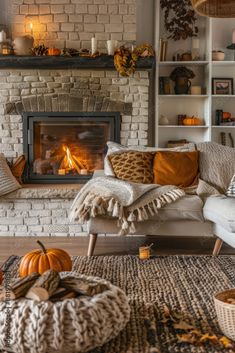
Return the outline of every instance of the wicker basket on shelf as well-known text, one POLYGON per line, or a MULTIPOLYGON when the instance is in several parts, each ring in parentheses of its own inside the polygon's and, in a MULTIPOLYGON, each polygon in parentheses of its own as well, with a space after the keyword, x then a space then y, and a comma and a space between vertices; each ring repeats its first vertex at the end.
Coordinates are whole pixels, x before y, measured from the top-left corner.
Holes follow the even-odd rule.
POLYGON ((196 12, 203 16, 213 17, 224 18, 231 18, 235 17, 235 2, 231 0, 191 0, 192 5, 196 12))
POLYGON ((235 341, 235 304, 232 304, 226 301, 230 298, 235 298, 235 289, 231 289, 221 292, 217 293, 214 297, 215 307, 217 315, 219 325, 224 335, 231 339, 235 341))

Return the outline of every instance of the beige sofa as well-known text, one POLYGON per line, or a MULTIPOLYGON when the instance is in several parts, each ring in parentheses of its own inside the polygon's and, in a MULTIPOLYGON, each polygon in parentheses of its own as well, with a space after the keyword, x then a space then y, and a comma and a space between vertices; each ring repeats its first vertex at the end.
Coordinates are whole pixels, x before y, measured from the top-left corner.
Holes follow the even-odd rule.
MULTIPOLYGON (((136 230, 135 235, 159 235, 182 236, 216 236, 217 238, 213 251, 213 255, 219 254, 223 241, 235 248, 235 198, 229 197, 221 194, 207 197, 202 199, 196 195, 188 195, 165 207, 159 210, 159 214, 148 220, 136 224, 136 230)), ((221 175, 212 174, 212 181, 220 186, 220 192, 222 187, 230 183, 219 178, 224 175, 227 166, 228 171, 226 176, 229 181, 235 172, 235 149, 226 147, 216 144, 202 144, 197 145, 198 149, 201 150, 202 155, 200 168, 210 168, 216 171, 215 164, 218 170, 221 170, 221 175)), ((93 255, 98 234, 118 234, 117 220, 103 217, 92 218, 88 223, 88 230, 90 237, 88 252, 88 256, 93 255)), ((200 170, 202 176, 205 180, 207 177, 207 171, 200 170)), ((99 176, 99 173, 93 176, 99 176)))

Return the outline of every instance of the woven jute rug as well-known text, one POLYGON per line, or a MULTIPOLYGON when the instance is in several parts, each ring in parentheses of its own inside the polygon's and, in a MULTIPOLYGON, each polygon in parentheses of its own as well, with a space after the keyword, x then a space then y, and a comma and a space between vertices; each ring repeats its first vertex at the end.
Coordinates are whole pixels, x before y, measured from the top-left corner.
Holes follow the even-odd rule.
MULTIPOLYGON (((169 327, 161 322, 164 305, 172 309, 186 314, 196 320, 198 329, 206 328, 216 334, 220 333, 213 303, 213 294, 224 289, 235 287, 235 256, 221 256, 217 257, 203 256, 170 256, 154 257, 148 260, 142 261, 135 256, 101 256, 97 257, 73 257, 73 270, 83 274, 102 277, 123 289, 129 297, 131 308, 131 319, 126 328, 119 336, 102 347, 92 351, 92 353, 163 353, 188 352, 202 353, 235 352, 230 350, 218 348, 211 346, 194 346, 187 343, 180 343, 177 339, 177 331, 169 327)), ((20 259, 16 257, 7 262, 13 277, 16 275, 20 259)))

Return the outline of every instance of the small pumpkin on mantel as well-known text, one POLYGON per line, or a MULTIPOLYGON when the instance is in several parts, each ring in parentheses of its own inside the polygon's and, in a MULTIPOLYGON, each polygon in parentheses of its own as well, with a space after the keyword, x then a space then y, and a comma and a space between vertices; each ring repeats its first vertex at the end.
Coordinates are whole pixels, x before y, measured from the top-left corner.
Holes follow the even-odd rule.
POLYGON ((186 117, 183 121, 183 125, 190 126, 195 126, 200 125, 202 124, 202 120, 200 118, 192 116, 193 117, 186 117))
POLYGON ((33 273, 38 273, 41 275, 46 271, 50 269, 56 270, 57 272, 66 271, 71 271, 72 267, 72 262, 70 257, 68 253, 61 249, 52 248, 46 249, 44 245, 38 240, 37 242, 41 248, 41 249, 34 250, 26 254, 22 259, 20 264, 19 273, 22 278, 33 273))

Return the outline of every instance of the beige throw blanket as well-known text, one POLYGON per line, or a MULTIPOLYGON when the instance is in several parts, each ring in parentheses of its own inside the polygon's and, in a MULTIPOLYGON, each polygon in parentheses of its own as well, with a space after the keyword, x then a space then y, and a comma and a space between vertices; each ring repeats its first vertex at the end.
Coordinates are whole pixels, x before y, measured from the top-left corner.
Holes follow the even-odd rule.
POLYGON ((80 223, 86 223, 91 217, 104 216, 113 217, 118 219, 118 225, 120 228, 120 234, 130 234, 135 232, 135 222, 144 221, 157 214, 160 208, 177 200, 185 195, 184 191, 175 186, 162 186, 154 184, 148 185, 127 182, 111 177, 106 176, 92 179, 80 190, 72 205, 70 216, 70 221, 77 221, 80 223))

